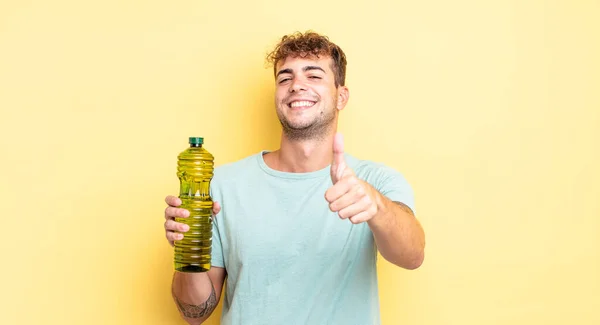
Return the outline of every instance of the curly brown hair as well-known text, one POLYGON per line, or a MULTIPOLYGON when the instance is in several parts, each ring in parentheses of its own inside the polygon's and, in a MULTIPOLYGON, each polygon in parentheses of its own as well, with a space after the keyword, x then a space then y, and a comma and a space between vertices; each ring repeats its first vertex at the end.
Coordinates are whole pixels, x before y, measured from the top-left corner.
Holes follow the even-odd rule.
POLYGON ((308 31, 304 33, 298 32, 288 35, 283 36, 280 41, 272 51, 267 56, 267 61, 273 65, 274 74, 276 74, 277 64, 280 60, 284 60, 288 57, 300 57, 305 58, 310 56, 314 56, 318 58, 321 56, 327 56, 331 57, 333 62, 331 67, 335 77, 335 86, 345 85, 346 68, 347 62, 345 54, 339 46, 329 41, 328 37, 324 36, 312 31, 308 31))

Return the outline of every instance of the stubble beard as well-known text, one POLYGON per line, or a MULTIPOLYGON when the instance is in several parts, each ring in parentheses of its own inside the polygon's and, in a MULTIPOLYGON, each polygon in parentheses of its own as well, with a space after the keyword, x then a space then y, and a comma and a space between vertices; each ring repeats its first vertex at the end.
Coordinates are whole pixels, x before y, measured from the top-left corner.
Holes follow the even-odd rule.
POLYGON ((333 126, 336 115, 336 110, 332 107, 327 107, 311 122, 305 125, 293 125, 278 109, 277 114, 282 127, 283 132, 288 139, 294 141, 321 140, 325 138, 327 134, 329 134, 333 126))

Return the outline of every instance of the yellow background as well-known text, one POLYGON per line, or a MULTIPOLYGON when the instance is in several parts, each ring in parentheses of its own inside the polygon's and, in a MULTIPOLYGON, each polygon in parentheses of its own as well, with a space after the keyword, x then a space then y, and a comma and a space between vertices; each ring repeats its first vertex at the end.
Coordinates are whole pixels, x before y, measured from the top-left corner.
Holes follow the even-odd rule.
MULTIPOLYGON (((400 270, 382 260, 379 268, 383 324, 453 325, 474 324, 600 324, 600 6, 597 1, 316 1, 290 2, 268 1, 4 1, 0 6, 0 90, 2 249, 0 324, 182 324, 171 299, 172 252, 163 235, 163 197, 177 192, 176 155, 186 147, 187 136, 203 136, 218 165, 279 145, 279 126, 273 109, 273 77, 263 58, 283 34, 309 28, 328 35, 346 51, 349 62, 347 83, 352 94, 340 122, 348 153, 383 162, 402 171, 416 191, 418 215, 427 233, 426 263, 416 271, 400 270)), ((218 324, 219 309, 208 324, 218 324)))

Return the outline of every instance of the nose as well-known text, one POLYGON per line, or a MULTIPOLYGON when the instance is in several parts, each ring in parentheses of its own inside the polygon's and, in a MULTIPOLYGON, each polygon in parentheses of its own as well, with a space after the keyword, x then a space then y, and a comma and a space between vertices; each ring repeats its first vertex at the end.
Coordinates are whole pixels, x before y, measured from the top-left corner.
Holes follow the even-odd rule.
POLYGON ((295 78, 292 80, 292 84, 290 85, 289 92, 292 93, 300 91, 304 91, 307 90, 305 85, 297 78, 295 78))

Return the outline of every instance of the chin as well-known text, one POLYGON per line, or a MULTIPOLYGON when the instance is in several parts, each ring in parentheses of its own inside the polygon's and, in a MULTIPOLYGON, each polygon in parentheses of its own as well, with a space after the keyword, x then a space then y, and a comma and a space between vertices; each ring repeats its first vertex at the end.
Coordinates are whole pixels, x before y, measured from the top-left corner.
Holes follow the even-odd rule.
POLYGON ((311 124, 309 123, 295 123, 291 122, 293 123, 288 123, 289 127, 295 130, 302 130, 307 128, 311 126, 311 124))

